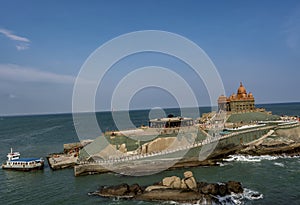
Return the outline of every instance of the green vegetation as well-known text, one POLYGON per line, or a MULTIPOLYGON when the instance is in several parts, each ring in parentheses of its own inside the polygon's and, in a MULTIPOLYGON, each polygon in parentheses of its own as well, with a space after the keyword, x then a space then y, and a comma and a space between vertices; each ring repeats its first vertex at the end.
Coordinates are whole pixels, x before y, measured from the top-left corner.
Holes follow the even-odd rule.
POLYGON ((246 113, 239 113, 231 114, 227 121, 227 122, 236 123, 242 122, 245 123, 249 123, 255 121, 259 121, 276 120, 280 119, 280 116, 270 114, 266 112, 250 112, 246 113))

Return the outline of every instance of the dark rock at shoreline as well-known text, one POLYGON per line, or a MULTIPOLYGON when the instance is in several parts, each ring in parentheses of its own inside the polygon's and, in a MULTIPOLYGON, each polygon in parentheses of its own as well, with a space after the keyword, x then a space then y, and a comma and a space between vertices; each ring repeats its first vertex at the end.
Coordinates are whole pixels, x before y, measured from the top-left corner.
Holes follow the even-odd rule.
POLYGON ((117 196, 124 196, 128 194, 129 192, 129 185, 127 184, 121 184, 119 185, 107 187, 103 187, 99 189, 99 195, 106 197, 117 196))
POLYGON ((224 196, 229 193, 228 192, 227 190, 228 190, 227 184, 222 183, 220 184, 219 185, 219 194, 220 196, 224 196))
POLYGON ((142 189, 138 184, 134 184, 130 186, 129 189, 130 193, 134 194, 135 195, 142 193, 142 189))
POLYGON ((219 191, 219 185, 214 183, 210 184, 208 184, 202 187, 201 186, 201 191, 203 194, 207 194, 218 195, 219 191))
POLYGON ((212 204, 212 202, 218 202, 214 196, 224 196, 229 195, 233 192, 234 193, 243 193, 243 189, 240 182, 230 181, 229 182, 220 184, 215 183, 211 183, 199 182, 198 191, 193 190, 189 189, 184 189, 170 188, 158 185, 149 186, 152 188, 147 190, 143 190, 138 184, 134 184, 130 186, 127 184, 123 184, 115 186, 106 187, 102 187, 96 192, 92 195, 98 195, 104 197, 115 198, 115 197, 119 198, 140 200, 147 201, 169 201, 184 202, 193 203, 199 201, 205 202, 205 204, 212 204))
POLYGON ((229 193, 233 192, 234 193, 243 193, 243 189, 241 184, 240 182, 232 181, 228 181, 227 184, 227 189, 229 192, 229 193))
POLYGON ((211 204, 213 200, 213 198, 209 195, 205 195, 195 191, 189 190, 176 189, 172 189, 168 188, 170 189, 154 190, 149 192, 145 192, 141 194, 134 197, 134 199, 138 200, 149 201, 167 201, 186 202, 191 202, 191 203, 199 201, 204 201, 208 202, 205 204, 211 204))
MULTIPOLYGON (((211 204, 214 202, 218 203, 218 199, 214 196, 224 196, 229 195, 232 193, 243 193, 243 188, 241 183, 236 181, 229 181, 226 183, 218 183, 196 182, 196 188, 192 188, 186 187, 182 188, 178 188, 171 186, 165 186, 161 183, 156 183, 153 185, 143 188, 136 184, 131 185, 125 184, 115 185, 117 186, 102 187, 96 192, 92 195, 98 195, 104 197, 106 197, 115 198, 113 197, 139 200, 150 201, 171 201, 192 203, 201 202, 205 202, 205 204, 211 204)), ((192 172, 190 176, 187 177, 192 177, 192 172)))

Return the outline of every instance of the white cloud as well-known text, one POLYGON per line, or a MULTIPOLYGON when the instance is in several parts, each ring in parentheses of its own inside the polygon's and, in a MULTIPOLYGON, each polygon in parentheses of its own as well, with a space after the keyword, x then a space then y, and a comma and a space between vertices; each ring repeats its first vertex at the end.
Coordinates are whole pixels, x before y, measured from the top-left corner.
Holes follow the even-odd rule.
POLYGON ((14 33, 6 29, 0 29, 0 33, 4 34, 5 36, 12 40, 18 41, 25 42, 29 43, 30 41, 29 39, 24 37, 18 36, 14 34, 12 34, 14 33))
POLYGON ((21 45, 16 45, 17 50, 20 50, 18 51, 29 49, 29 44, 19 44, 21 45))
POLYGON ((24 67, 12 64, 0 64, 0 79, 8 81, 21 82, 44 82, 68 84, 72 84, 76 81, 74 76, 58 74, 39 70, 26 67, 24 67))
POLYGON ((28 38, 20 36, 13 34, 13 32, 9 30, 5 29, 1 28, 3 29, 0 28, 0 33, 1 33, 11 40, 15 41, 19 44, 17 45, 16 46, 17 50, 19 50, 19 51, 28 49, 29 47, 30 40, 28 38))

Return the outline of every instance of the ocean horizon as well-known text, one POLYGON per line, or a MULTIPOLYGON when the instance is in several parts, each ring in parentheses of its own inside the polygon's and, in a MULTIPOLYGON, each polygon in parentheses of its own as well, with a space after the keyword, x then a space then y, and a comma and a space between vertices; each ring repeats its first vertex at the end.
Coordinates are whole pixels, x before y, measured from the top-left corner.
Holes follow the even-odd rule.
MULTIPOLYGON (((72 111, 68 111, 70 112, 54 112, 36 113, 25 113, 7 114, 0 114, 0 117, 15 117, 30 116, 34 116, 53 115, 65 115, 72 114, 72 111)), ((299 104, 300 102, 278 102, 274 103, 262 103, 256 104, 255 103, 256 107, 260 107, 265 108, 264 106, 272 105, 274 106, 278 105, 279 106, 284 105, 288 105, 299 104)), ((135 111, 144 111, 152 109, 153 108, 133 108, 135 109, 125 110, 117 110, 113 112, 135 111)), ((213 109, 211 110, 217 109, 217 105, 212 106, 208 105, 198 106, 199 110, 200 108, 209 109, 213 109)), ((112 112, 112 110, 96 110, 95 114, 96 113, 99 113, 112 112)), ((177 107, 162 107, 162 109, 166 110, 171 109, 181 109, 177 107)), ((186 109, 193 108, 195 107, 182 107, 182 109, 186 109)), ((90 112, 86 111, 88 112, 80 112, 83 113, 92 113, 94 112, 90 112)))

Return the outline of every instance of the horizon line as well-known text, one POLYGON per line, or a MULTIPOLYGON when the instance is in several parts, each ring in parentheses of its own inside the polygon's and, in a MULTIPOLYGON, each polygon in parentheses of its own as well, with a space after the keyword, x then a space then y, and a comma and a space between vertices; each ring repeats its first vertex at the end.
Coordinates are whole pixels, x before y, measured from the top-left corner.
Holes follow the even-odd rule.
MULTIPOLYGON (((23 113, 5 114, 0 114, 0 118, 7 117, 21 117, 36 116, 55 115, 62 115, 75 114, 75 113, 71 112, 48 112, 50 113, 44 112, 46 113, 23 113)), ((294 101, 292 102, 276 102, 274 103, 266 102, 255 104, 256 105, 278 104, 293 104, 300 103, 300 102, 296 102, 294 101)), ((133 108, 135 109, 125 110, 119 110, 113 111, 115 112, 134 111, 140 111, 149 110, 153 108, 133 108)), ((206 105, 202 105, 198 107, 195 108, 207 108, 211 107, 212 108, 217 106, 206 105)), ((94 113, 108 112, 113 112, 112 110, 98 110, 94 113)), ((162 109, 181 109, 178 107, 162 107, 162 109)), ((80 112, 76 113, 76 114, 82 114, 93 113, 93 112, 86 111, 84 112, 80 112)), ((183 107, 183 109, 194 108, 196 107, 183 107)))

